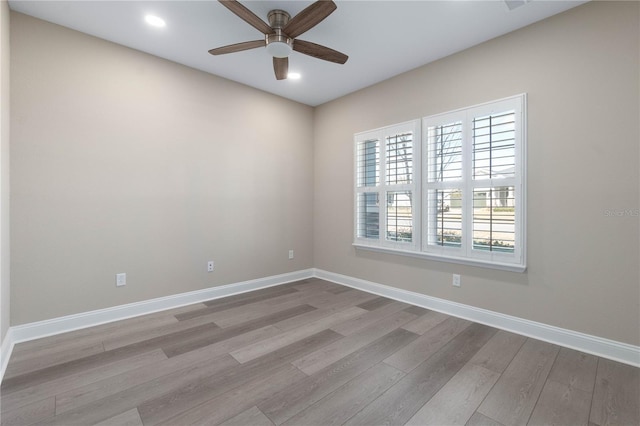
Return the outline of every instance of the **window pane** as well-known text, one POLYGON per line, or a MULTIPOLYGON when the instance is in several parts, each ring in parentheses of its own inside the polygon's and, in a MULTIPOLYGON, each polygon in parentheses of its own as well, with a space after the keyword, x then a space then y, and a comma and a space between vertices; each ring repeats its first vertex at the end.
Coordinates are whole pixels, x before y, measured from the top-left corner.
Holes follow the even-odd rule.
POLYGON ((368 238, 377 239, 379 236, 379 217, 378 192, 358 193, 357 204, 357 236, 360 238, 368 238))
POLYGON ((481 179, 509 178, 515 176, 515 112, 511 111, 498 114, 474 118, 473 123, 473 179, 481 179))
POLYGON ((427 128, 428 148, 427 156, 429 168, 428 179, 429 182, 439 182, 457 180, 462 179, 462 123, 458 121, 453 123, 437 126, 427 128))
POLYGON ((428 244, 451 247, 460 247, 462 242, 462 191, 458 189, 453 189, 449 190, 430 190, 427 192, 428 200, 428 244))
POLYGON ((411 191, 396 191, 394 192, 387 192, 387 240, 394 241, 411 242, 413 230, 412 225, 412 195, 411 191))
POLYGON ((515 245, 515 187, 478 188, 474 189, 473 198, 473 249, 491 251, 513 253, 515 245))
POLYGON ((369 140, 358 143, 357 162, 357 177, 358 187, 373 186, 377 186, 379 183, 380 169, 380 155, 379 140, 369 140))
POLYGON ((411 184, 413 167, 412 158, 413 157, 412 146, 413 137, 412 133, 406 133, 386 138, 386 182, 388 185, 399 184, 411 184))

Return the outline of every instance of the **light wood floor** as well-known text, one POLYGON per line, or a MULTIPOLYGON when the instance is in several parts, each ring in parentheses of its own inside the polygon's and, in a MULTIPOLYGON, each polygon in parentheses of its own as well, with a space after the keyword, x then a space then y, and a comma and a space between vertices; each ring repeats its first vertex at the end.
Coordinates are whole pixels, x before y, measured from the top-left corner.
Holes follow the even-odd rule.
POLYGON ((312 278, 298 282, 16 345, 1 388, 1 425, 57 424, 62 425, 157 425, 217 424, 232 425, 464 425, 581 425, 640 425, 640 369, 312 278))

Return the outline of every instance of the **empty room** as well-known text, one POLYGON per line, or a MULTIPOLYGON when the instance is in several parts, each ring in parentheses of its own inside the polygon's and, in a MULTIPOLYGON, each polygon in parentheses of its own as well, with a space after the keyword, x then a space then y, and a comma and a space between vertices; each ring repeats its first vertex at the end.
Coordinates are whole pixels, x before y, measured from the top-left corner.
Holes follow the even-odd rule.
POLYGON ((640 425, 640 3, 636 1, 496 0, 461 1, 277 0, 62 1, 0 0, 0 425, 542 425, 640 425))

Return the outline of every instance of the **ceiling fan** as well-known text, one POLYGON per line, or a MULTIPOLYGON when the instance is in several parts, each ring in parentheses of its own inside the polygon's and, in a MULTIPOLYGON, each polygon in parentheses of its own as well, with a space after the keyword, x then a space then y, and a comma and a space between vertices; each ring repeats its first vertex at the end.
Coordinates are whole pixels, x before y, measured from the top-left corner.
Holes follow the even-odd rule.
POLYGON ((269 25, 236 0, 219 0, 220 3, 246 22, 264 34, 264 39, 244 42, 225 46, 209 50, 211 55, 219 55, 262 47, 266 47, 267 52, 273 56, 273 63, 275 75, 277 80, 287 79, 288 69, 288 57, 291 52, 296 51, 320 59, 344 65, 348 58, 345 54, 321 45, 296 38, 302 34, 317 25, 334 11, 338 7, 332 0, 318 0, 292 18, 287 12, 278 9, 268 12, 269 25))

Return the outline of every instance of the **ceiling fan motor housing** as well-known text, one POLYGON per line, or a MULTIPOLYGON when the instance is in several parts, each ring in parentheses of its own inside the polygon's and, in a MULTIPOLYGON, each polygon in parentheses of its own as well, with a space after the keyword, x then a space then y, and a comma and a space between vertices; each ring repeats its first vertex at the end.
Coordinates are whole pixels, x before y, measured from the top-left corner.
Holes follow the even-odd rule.
POLYGON ((265 35, 266 47, 267 52, 272 56, 278 58, 285 58, 289 56, 293 49, 293 40, 282 32, 282 28, 288 23, 290 16, 286 11, 280 10, 271 10, 268 15, 268 20, 270 25, 274 31, 273 33, 265 35))

